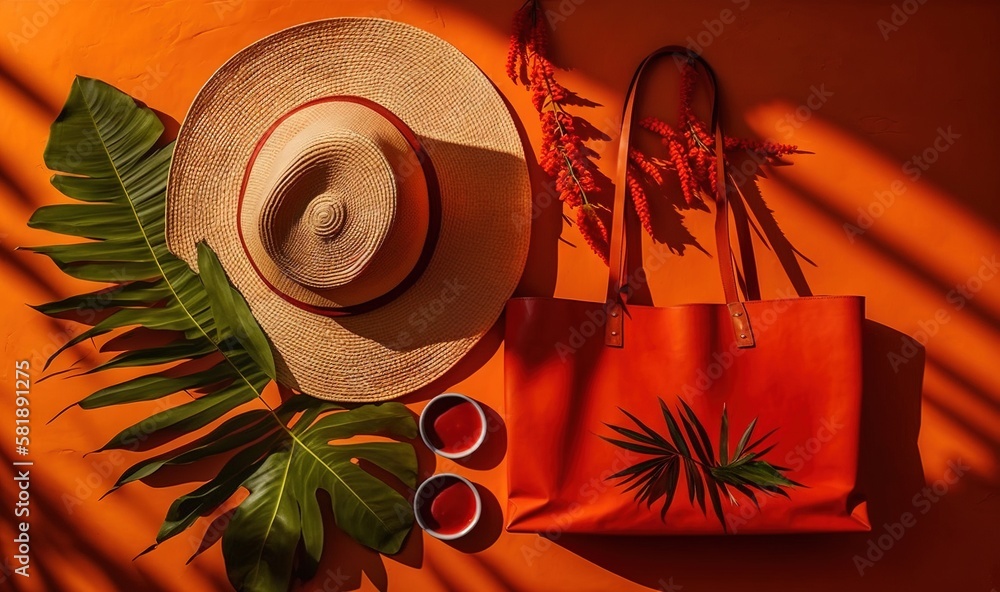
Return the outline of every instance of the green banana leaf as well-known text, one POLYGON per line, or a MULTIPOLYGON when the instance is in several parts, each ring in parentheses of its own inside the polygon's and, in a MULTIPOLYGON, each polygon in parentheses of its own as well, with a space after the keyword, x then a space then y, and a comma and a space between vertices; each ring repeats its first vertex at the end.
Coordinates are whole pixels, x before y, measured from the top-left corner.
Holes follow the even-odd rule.
POLYGON ((173 145, 158 146, 164 127, 152 111, 102 81, 77 77, 63 109, 52 126, 44 160, 55 173, 51 183, 63 194, 81 203, 40 206, 28 222, 31 227, 87 241, 26 248, 47 257, 69 276, 112 285, 33 308, 47 315, 94 322, 51 356, 45 367, 67 349, 91 338, 138 326, 169 337, 164 343, 122 352, 87 373, 130 367, 175 364, 173 370, 160 370, 101 389, 72 405, 90 409, 158 399, 183 391, 198 395, 121 430, 100 449, 134 449, 138 443, 157 435, 170 441, 220 422, 192 442, 139 462, 126 469, 110 491, 152 475, 165 467, 198 463, 214 457, 229 457, 214 478, 174 501, 156 538, 157 544, 181 533, 244 487, 251 494, 239 505, 221 541, 230 581, 237 590, 270 591, 288 588, 293 574, 314 575, 323 546, 323 526, 316 492, 328 491, 336 524, 358 542, 384 553, 397 553, 414 520, 408 502, 393 488, 351 461, 361 458, 386 470, 409 488, 415 487, 417 465, 412 444, 392 441, 338 444, 333 441, 365 434, 379 434, 398 439, 414 439, 417 430, 410 412, 398 402, 347 409, 300 394, 290 396, 274 409, 260 395, 277 374, 269 342, 240 293, 231 285, 216 255, 206 243, 198 244, 199 275, 167 249, 165 237, 166 182, 173 145), (205 361, 198 370, 178 373, 196 359, 205 361), (307 553, 296 556, 300 540, 307 553))

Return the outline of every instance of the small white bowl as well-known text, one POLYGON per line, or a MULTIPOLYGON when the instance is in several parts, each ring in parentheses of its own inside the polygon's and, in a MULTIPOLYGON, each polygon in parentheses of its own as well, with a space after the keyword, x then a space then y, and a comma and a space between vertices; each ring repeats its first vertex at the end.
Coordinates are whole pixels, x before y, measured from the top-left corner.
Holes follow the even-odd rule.
POLYGON ((413 509, 415 519, 420 528, 432 536, 441 540, 455 540, 471 532, 479 522, 482 512, 482 503, 481 498, 475 486, 468 479, 453 473, 440 473, 430 477, 419 486, 414 494, 413 509), (422 511, 423 504, 431 503, 438 492, 443 482, 452 479, 462 482, 472 491, 475 501, 475 508, 473 517, 469 524, 461 530, 455 533, 443 534, 429 527, 422 518, 422 511))
POLYGON ((418 423, 419 431, 421 438, 427 447, 440 456, 450 459, 459 459, 467 457, 477 450, 485 441, 487 433, 487 421, 485 413, 482 407, 478 402, 467 396, 459 393, 443 393, 431 399, 421 412, 418 423), (431 427, 427 425, 429 416, 428 411, 433 409, 435 405, 447 401, 447 399, 459 399, 471 403, 477 411, 478 417, 482 427, 479 437, 467 448, 457 452, 446 452, 432 444, 429 432, 431 427))

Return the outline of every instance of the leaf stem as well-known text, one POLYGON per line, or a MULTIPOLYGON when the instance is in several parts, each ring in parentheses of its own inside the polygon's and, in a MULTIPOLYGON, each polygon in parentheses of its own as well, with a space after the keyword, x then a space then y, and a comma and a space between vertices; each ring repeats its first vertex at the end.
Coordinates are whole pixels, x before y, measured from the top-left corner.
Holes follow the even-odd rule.
MULTIPOLYGON (((545 85, 548 97, 547 105, 553 112, 556 115, 555 120, 560 138, 565 138, 567 133, 558 115, 561 114, 569 116, 568 114, 559 102, 555 100, 552 89, 550 77, 543 72, 542 79, 545 85)), ((564 160, 566 168, 573 182, 579 189, 581 200, 584 205, 590 205, 587 195, 576 173, 575 167, 563 146, 559 145, 557 147, 564 160)), ((532 4, 532 26, 536 25, 540 10, 540 3, 536 0, 529 0, 532 4)), ((530 55, 531 59, 536 61, 541 58, 537 51, 533 50, 530 55)))

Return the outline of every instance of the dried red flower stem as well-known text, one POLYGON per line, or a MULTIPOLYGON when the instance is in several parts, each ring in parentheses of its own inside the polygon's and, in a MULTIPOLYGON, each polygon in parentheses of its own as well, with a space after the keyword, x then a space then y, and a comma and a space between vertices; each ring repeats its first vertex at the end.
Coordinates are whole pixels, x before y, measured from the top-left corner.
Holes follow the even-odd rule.
POLYGON ((654 233, 651 220, 649 201, 644 185, 640 180, 640 171, 634 170, 641 165, 637 165, 634 160, 628 164, 626 179, 627 187, 634 207, 642 226, 648 234, 653 235, 654 233))
MULTIPOLYGON (((527 0, 514 15, 505 71, 512 81, 530 90, 532 103, 539 115, 542 129, 542 141, 539 162, 545 172, 554 178, 559 196, 575 213, 575 221, 585 242, 604 262, 608 262, 608 231, 598 211, 601 207, 593 199, 599 192, 596 182, 597 167, 589 157, 585 142, 575 129, 573 117, 565 110, 565 101, 572 94, 556 80, 554 66, 549 58, 549 29, 539 0, 527 0)), ((705 195, 714 195, 717 187, 716 171, 715 140, 709 126, 695 115, 692 107, 697 73, 689 62, 681 72, 678 129, 655 117, 644 118, 639 125, 659 136, 669 155, 665 160, 653 160, 636 149, 629 149, 626 177, 627 189, 644 229, 653 236, 647 187, 664 183, 661 171, 671 170, 676 174, 686 206, 692 207, 705 195)), ((730 138, 723 138, 725 155, 745 152, 764 163, 779 163, 782 156, 800 152, 796 146, 766 141, 730 138)))
MULTIPOLYGON (((663 180, 661 175, 658 169, 654 163, 650 161, 648 157, 636 148, 629 148, 629 160, 636 165, 636 167, 647 175, 657 184, 662 184, 663 180)), ((634 169, 629 172, 634 172, 634 169)))
MULTIPOLYGON (((667 168, 674 170, 678 178, 686 205, 693 205, 700 195, 714 195, 717 187, 716 170, 715 139, 707 124, 699 119, 693 112, 693 89, 697 74, 692 64, 687 64, 682 71, 680 85, 680 98, 678 119, 682 132, 675 129, 665 122, 655 117, 647 117, 640 121, 640 126, 660 136, 661 142, 668 150, 669 158, 667 168)), ((727 159, 739 152, 750 154, 760 161, 768 163, 778 162, 782 156, 799 152, 797 146, 765 141, 724 137, 723 144, 727 159)))
POLYGON ((548 28, 539 0, 528 0, 515 14, 512 24, 511 42, 507 57, 506 72, 513 82, 524 84, 532 93, 532 103, 539 115, 542 125, 542 142, 540 164, 547 173, 555 178, 560 199, 577 212, 576 221, 585 242, 606 262, 608 257, 607 230, 597 211, 598 205, 591 201, 590 194, 599 191, 595 180, 596 166, 586 155, 585 143, 574 128, 572 116, 567 112, 563 103, 569 95, 568 91, 555 80, 555 68, 548 55, 548 28))
POLYGON ((592 250, 599 255, 606 264, 608 264, 608 258, 601 253, 608 253, 609 245, 609 239, 607 229, 597 212, 596 207, 590 204, 586 204, 576 209, 577 216, 576 218, 577 224, 585 241, 592 250))

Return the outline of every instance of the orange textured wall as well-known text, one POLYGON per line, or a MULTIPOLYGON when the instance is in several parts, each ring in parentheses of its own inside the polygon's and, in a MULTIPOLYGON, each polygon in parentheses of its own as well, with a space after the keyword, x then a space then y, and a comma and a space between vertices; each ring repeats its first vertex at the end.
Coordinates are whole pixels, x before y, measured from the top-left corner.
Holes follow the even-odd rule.
MULTIPOLYGON (((556 16, 554 42, 565 85, 600 105, 577 112, 614 136, 625 86, 638 59, 661 44, 698 44, 721 78, 731 131, 798 144, 816 154, 795 156, 795 165, 771 171, 760 188, 789 242, 817 265, 802 262, 805 277, 816 293, 854 293, 868 296, 867 417, 864 463, 874 530, 871 534, 743 538, 615 539, 501 534, 499 513, 505 497, 505 466, 499 455, 457 468, 422 452, 422 474, 453 468, 488 489, 486 519, 474 538, 451 545, 414 533, 400 556, 381 558, 336 534, 328 542, 320 574, 302 590, 396 589, 401 590, 943 590, 987 592, 1000 586, 998 441, 1000 437, 1000 283, 996 259, 1000 246, 1000 205, 995 192, 1000 6, 994 2, 807 2, 752 0, 702 2, 546 0, 556 16), (870 542, 890 547, 859 576, 854 557, 870 553, 870 542), (882 536, 907 513, 915 517, 898 540, 882 536), (925 352, 905 350, 901 335, 921 333, 925 352), (953 466, 968 466, 955 481, 953 466)), ((509 18, 521 0, 482 2, 467 0, 310 1, 206 0, 3 0, 0 4, 0 263, 4 350, 0 404, 0 551, 10 561, 15 488, 12 471, 13 360, 36 357, 63 339, 67 329, 25 307, 84 289, 44 260, 13 248, 49 240, 24 226, 34 207, 59 200, 40 157, 48 131, 75 74, 100 78, 144 100, 170 122, 180 121, 201 84, 234 52, 271 32, 309 20, 344 15, 380 16, 405 21, 441 36, 469 55, 505 93, 536 148, 539 128, 527 95, 503 76, 509 18)), ((189 487, 173 481, 131 485, 101 501, 97 500, 131 460, 121 453, 84 456, 125 425, 151 412, 155 405, 86 413, 74 410, 45 426, 60 409, 113 380, 109 375, 37 383, 33 392, 31 579, 3 577, 16 590, 219 590, 228 588, 218 545, 184 565, 212 524, 210 518, 138 561, 131 559, 150 544, 170 501, 189 487)), ((539 176, 532 256, 519 293, 599 299, 607 272, 560 217, 539 176)), ((496 331, 450 378, 407 400, 417 412, 429 395, 454 387, 502 411, 502 348, 496 331)), ((658 303, 722 299, 711 258, 690 248, 683 257, 671 257, 653 279, 651 292, 658 303)), ((670 117, 668 70, 661 70, 663 83, 651 86, 643 109, 670 117)), ((767 297, 788 286, 774 257, 765 251, 763 273, 767 297)), ((711 245, 708 213, 690 213, 686 223, 703 244, 711 245)), ((97 357, 88 343, 64 358, 61 369, 79 357, 84 368, 97 357)), ((604 171, 609 173, 615 146, 599 144, 604 171)))

